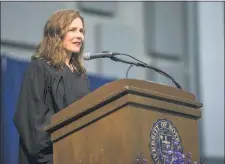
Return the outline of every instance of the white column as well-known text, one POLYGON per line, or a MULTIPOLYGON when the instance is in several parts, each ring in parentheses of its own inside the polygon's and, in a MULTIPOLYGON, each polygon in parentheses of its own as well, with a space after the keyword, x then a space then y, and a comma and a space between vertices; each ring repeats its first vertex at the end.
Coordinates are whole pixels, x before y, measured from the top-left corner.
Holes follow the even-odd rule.
POLYGON ((203 123, 203 142, 204 146, 203 155, 209 157, 224 157, 224 10, 222 2, 198 2, 198 18, 199 22, 198 26, 199 46, 199 52, 200 84, 201 100, 204 104, 202 117, 203 123))

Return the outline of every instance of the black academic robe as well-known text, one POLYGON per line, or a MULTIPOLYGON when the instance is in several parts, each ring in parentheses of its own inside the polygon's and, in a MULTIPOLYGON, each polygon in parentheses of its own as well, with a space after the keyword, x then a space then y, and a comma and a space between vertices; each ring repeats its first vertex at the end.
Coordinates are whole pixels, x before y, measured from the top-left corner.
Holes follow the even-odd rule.
POLYGON ((90 92, 90 87, 89 82, 87 77, 82 77, 78 72, 72 72, 65 64, 62 71, 57 71, 54 67, 47 64, 46 60, 42 59, 37 59, 31 61, 24 75, 23 79, 17 107, 14 117, 14 122, 17 129, 19 133, 20 138, 19 143, 19 164, 52 164, 53 156, 52 145, 49 133, 44 131, 43 128, 50 123, 51 116, 86 95, 90 92))

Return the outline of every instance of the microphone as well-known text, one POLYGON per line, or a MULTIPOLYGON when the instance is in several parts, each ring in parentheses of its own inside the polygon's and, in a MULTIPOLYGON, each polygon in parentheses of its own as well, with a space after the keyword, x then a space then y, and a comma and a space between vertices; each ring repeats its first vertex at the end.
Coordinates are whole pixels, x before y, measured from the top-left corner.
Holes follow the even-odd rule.
POLYGON ((100 58, 109 58, 113 56, 113 53, 108 51, 104 51, 100 53, 94 53, 88 52, 90 53, 85 53, 83 54, 83 58, 84 60, 88 60, 100 58))
MULTIPOLYGON (((112 60, 117 62, 117 61, 128 64, 132 65, 128 68, 128 71, 130 70, 131 66, 135 65, 136 66, 140 66, 144 68, 148 68, 153 70, 168 78, 175 84, 177 88, 182 89, 178 82, 176 82, 174 78, 173 78, 165 72, 159 69, 149 65, 148 64, 137 59, 131 56, 131 55, 114 52, 104 51, 101 53, 85 53, 83 54, 83 58, 84 60, 88 60, 100 58, 110 58, 112 60), (131 58, 137 61, 139 61, 135 63, 136 62, 133 62, 124 60, 117 57, 115 56, 126 56, 131 58)), ((128 74, 128 72, 126 73, 128 74)))

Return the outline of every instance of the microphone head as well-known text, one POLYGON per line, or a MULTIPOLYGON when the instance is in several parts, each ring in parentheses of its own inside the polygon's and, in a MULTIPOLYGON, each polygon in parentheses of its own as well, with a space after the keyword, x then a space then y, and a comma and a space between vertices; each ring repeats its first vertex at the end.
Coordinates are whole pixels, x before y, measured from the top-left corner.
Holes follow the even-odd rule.
POLYGON ((90 60, 91 53, 84 53, 83 55, 83 59, 86 60, 90 60))

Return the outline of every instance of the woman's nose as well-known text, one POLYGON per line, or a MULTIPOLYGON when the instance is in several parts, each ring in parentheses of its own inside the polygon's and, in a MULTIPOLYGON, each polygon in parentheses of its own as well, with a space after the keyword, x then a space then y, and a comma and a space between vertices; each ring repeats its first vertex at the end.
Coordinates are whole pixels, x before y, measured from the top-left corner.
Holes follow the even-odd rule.
POLYGON ((75 35, 76 38, 81 39, 82 39, 83 35, 81 32, 77 32, 75 35))

